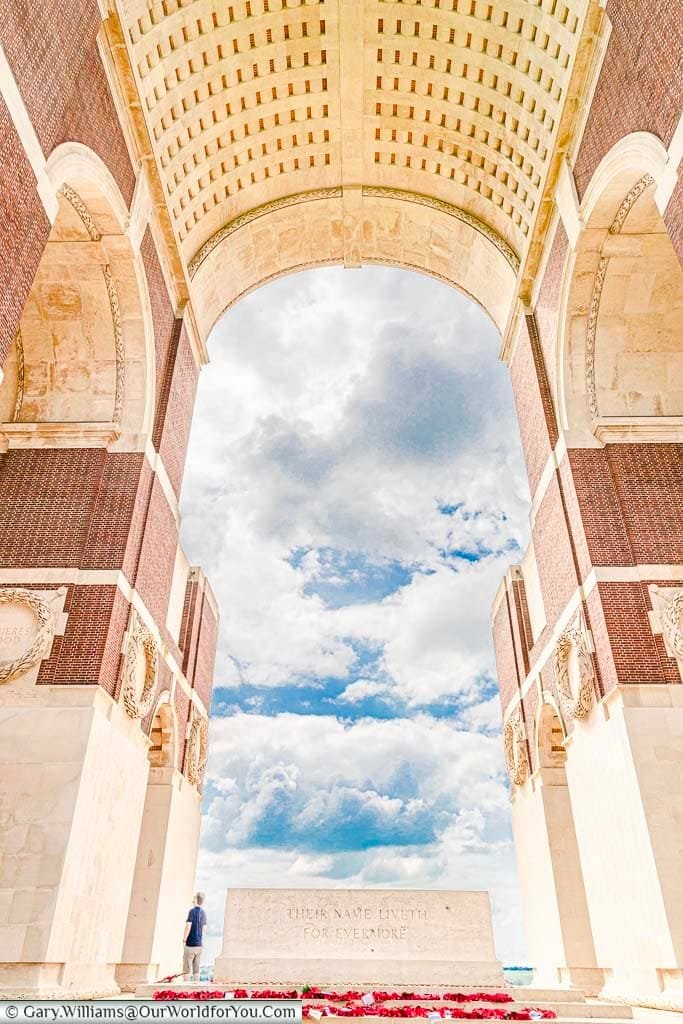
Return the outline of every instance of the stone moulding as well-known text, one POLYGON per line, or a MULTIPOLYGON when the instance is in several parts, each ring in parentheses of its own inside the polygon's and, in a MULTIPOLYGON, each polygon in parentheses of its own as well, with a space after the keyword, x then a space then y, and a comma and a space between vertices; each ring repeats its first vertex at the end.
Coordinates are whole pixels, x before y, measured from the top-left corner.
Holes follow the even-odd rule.
MULTIPOLYGON (((589 410, 593 421, 599 418, 595 372, 595 355, 597 330, 601 300, 610 257, 601 256, 597 269, 593 285, 588 317, 586 339, 586 364, 585 368, 586 388, 589 410)), ((645 174, 632 186, 622 202, 608 230, 609 235, 620 235, 627 218, 636 202, 646 189, 655 183, 651 174, 645 174)))
POLYGON ((199 714, 194 707, 189 729, 186 754, 185 773, 190 783, 199 789, 202 785, 204 778, 208 756, 208 722, 206 718, 199 714))
POLYGON ((87 207, 78 194, 72 187, 65 183, 60 187, 59 194, 63 196, 71 205, 79 217, 85 227, 91 241, 100 242, 102 237, 87 207))
POLYGON ((504 749, 506 765, 510 781, 516 786, 522 787, 529 776, 530 769, 524 724, 520 711, 516 711, 506 722, 504 728, 504 749))
POLYGON ((0 683, 7 683, 31 670, 48 655, 55 627, 53 612, 43 600, 31 591, 21 588, 0 588, 0 605, 17 604, 29 608, 36 618, 37 632, 32 642, 20 656, 12 660, 0 662, 0 683))
POLYGON ((158 650, 155 638, 134 614, 126 648, 122 675, 121 702, 128 716, 133 719, 141 719, 151 710, 155 697, 158 679, 158 650), (144 667, 144 679, 142 687, 138 687, 138 669, 142 660, 144 667))
POLYGON ((122 416, 125 387, 125 349, 123 339, 122 321, 118 297, 112 274, 110 265, 106 264, 102 269, 108 296, 114 332, 115 360, 115 394, 113 420, 114 424, 119 424, 122 416))
POLYGON ((25 367, 23 341, 20 328, 18 329, 15 336, 15 342, 17 361, 17 387, 14 408, 12 418, 13 422, 17 421, 19 417, 23 403, 25 384, 25 367))
POLYGON ((585 633, 579 628, 570 628, 563 632, 557 642, 554 655, 554 672, 561 703, 565 712, 575 719, 585 718, 590 712, 595 702, 595 671, 585 633), (573 688, 569 670, 570 660, 572 649, 576 652, 579 671, 579 683, 577 689, 573 688))
MULTIPOLYGON (((516 274, 521 266, 519 257, 509 244, 488 225, 459 207, 442 200, 424 194, 388 187, 363 185, 362 191, 363 196, 392 199, 429 207, 454 218, 471 227, 482 235, 498 249, 516 274)), ((237 230, 266 215, 298 204, 329 198, 341 198, 343 193, 341 185, 312 190, 276 199, 245 212, 223 226, 202 245, 189 262, 188 271, 190 278, 194 276, 202 263, 218 245, 237 230)))

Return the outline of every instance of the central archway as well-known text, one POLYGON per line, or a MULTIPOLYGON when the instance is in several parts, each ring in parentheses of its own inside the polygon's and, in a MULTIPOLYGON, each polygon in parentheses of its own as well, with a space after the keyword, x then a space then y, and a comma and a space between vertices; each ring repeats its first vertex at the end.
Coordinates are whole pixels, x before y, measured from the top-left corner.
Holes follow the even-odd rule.
MULTIPOLYGON (((425 273, 455 287, 478 302, 490 316, 500 332, 504 330, 514 298, 519 259, 505 240, 476 218, 445 201, 382 187, 364 187, 356 263, 399 267, 425 273)), ((204 244, 190 264, 193 298, 201 330, 207 334, 226 308, 258 286, 286 274, 314 267, 345 264, 345 216, 341 188, 329 188, 287 197, 246 213, 221 229, 204 244)))

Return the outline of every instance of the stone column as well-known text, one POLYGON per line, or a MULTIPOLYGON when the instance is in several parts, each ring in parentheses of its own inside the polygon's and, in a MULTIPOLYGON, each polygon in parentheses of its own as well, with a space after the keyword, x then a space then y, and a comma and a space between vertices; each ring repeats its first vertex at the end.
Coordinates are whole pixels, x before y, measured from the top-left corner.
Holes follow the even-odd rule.
POLYGON ((634 996, 683 992, 683 872, 681 868, 681 829, 683 806, 683 687, 676 685, 619 685, 573 733, 568 744, 567 776, 598 962, 605 968, 606 982, 604 994, 634 996))
POLYGON ((0 696, 0 879, 0 992, 62 993, 67 995, 117 992, 113 967, 121 958, 148 772, 147 751, 149 743, 138 725, 100 686, 46 686, 25 688, 22 695, 8 687, 0 696))
POLYGON ((150 769, 123 952, 116 976, 122 990, 133 990, 139 984, 156 981, 182 970, 183 931, 186 915, 192 901, 200 828, 200 793, 177 769, 170 766, 150 769))
POLYGON ((513 803, 513 828, 524 914, 525 929, 530 959, 534 967, 534 984, 540 987, 567 987, 579 989, 590 995, 598 994, 603 984, 603 974, 597 964, 565 771, 559 767, 545 767, 515 792, 513 803))

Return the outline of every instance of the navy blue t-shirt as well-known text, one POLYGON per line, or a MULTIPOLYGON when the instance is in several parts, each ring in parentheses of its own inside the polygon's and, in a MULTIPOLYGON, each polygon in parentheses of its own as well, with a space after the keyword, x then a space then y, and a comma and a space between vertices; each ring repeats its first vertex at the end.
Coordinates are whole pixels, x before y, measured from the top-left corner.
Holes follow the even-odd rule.
POLYGON ((191 927, 186 941, 186 945, 192 947, 198 947, 202 946, 203 929, 206 923, 206 915, 204 910, 198 906, 191 908, 188 914, 187 921, 191 923, 191 927))

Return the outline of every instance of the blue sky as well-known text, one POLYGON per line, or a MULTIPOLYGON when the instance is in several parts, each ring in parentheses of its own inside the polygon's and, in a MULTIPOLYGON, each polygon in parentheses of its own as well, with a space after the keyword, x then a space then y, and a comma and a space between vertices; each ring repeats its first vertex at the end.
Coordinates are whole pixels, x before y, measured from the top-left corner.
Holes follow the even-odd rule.
POLYGON ((500 737, 500 716, 488 619, 491 600, 508 563, 517 560, 527 540, 528 494, 506 368, 496 360, 500 340, 486 317, 471 301, 437 282, 406 272, 372 267, 354 272, 328 268, 295 275, 261 288, 224 315, 210 339, 211 363, 201 378, 183 497, 183 542, 191 560, 204 566, 220 601, 221 619, 199 877, 208 894, 211 953, 219 943, 226 885, 349 886, 491 889, 499 955, 508 963, 525 960, 500 737))

